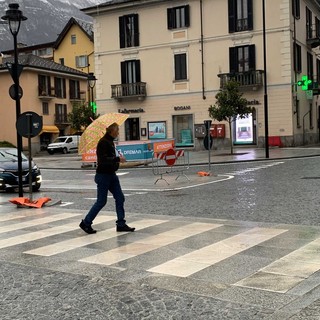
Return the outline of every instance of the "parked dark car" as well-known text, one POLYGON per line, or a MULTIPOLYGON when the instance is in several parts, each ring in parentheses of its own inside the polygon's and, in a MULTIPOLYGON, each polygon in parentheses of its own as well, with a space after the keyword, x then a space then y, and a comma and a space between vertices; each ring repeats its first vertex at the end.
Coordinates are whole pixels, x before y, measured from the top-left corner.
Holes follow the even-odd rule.
MULTIPOLYGON (((18 152, 16 148, 10 148, 2 147, 0 150, 0 190, 6 191, 10 191, 19 187, 18 180, 18 152)), ((40 170, 32 160, 32 191, 38 191, 41 185, 42 178, 40 170)), ((29 187, 29 160, 22 152, 22 179, 23 187, 29 187)))

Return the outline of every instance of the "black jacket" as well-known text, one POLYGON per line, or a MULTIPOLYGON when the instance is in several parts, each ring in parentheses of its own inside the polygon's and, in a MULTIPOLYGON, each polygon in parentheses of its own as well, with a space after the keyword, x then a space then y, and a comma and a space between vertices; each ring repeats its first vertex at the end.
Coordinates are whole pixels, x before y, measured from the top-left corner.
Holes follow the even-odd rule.
POLYGON ((114 142, 114 138, 112 137, 107 133, 99 140, 96 151, 97 157, 97 167, 96 172, 99 173, 104 173, 113 174, 118 170, 120 162, 120 157, 116 155, 115 147, 114 142))

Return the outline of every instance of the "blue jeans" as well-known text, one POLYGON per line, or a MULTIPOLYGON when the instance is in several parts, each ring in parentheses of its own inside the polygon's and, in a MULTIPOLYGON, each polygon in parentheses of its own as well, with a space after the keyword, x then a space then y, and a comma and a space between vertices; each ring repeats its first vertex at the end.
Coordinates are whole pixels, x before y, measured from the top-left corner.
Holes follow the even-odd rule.
POLYGON ((112 174, 96 173, 95 178, 95 182, 97 185, 97 199, 96 201, 84 219, 85 225, 90 226, 97 215, 106 204, 107 200, 108 190, 112 193, 113 197, 115 200, 116 211, 117 215, 117 219, 116 224, 119 226, 124 226, 126 222, 124 218, 125 218, 124 204, 125 198, 121 188, 118 176, 116 174, 112 174))

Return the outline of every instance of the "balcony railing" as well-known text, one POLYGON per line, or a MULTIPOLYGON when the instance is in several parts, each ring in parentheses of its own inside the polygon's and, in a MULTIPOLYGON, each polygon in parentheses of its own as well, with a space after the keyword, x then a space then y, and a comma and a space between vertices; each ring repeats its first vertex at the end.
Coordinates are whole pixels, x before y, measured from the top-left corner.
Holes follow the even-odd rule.
POLYGON ((146 96, 146 83, 144 82, 136 82, 138 83, 119 84, 115 85, 111 85, 111 98, 118 99, 133 98, 144 99, 146 96))
POLYGON ((236 31, 244 31, 248 30, 248 19, 246 18, 242 19, 237 19, 236 24, 236 31))
POLYGON ((232 81, 230 80, 235 81, 239 83, 241 89, 262 87, 263 85, 263 75, 264 71, 262 70, 253 70, 255 71, 250 71, 238 73, 231 73, 217 74, 220 79, 220 88, 224 88, 227 82, 232 81))
POLYGON ((42 88, 40 85, 38 88, 38 95, 39 99, 45 100, 49 100, 55 97, 54 96, 53 94, 52 96, 51 90, 48 88, 42 88))
POLYGON ((306 38, 307 42, 307 44, 312 47, 310 48, 315 48, 319 46, 320 44, 320 30, 319 26, 317 29, 316 25, 311 26, 313 27, 307 28, 306 38))
POLYGON ((67 114, 62 113, 64 114, 55 114, 55 124, 69 124, 68 118, 67 114))

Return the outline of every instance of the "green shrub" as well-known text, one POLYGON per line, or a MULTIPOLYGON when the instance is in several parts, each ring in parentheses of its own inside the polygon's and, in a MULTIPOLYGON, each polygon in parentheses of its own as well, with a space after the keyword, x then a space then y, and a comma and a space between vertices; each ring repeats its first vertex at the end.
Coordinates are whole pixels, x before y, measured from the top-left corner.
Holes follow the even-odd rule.
POLYGON ((7 141, 0 141, 0 147, 14 147, 16 146, 11 143, 7 141))

